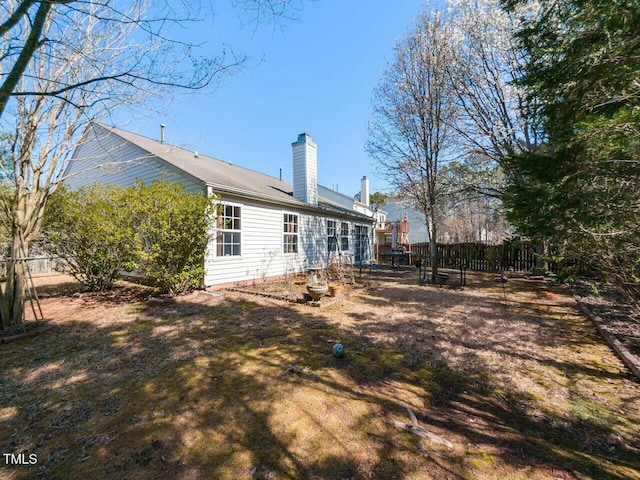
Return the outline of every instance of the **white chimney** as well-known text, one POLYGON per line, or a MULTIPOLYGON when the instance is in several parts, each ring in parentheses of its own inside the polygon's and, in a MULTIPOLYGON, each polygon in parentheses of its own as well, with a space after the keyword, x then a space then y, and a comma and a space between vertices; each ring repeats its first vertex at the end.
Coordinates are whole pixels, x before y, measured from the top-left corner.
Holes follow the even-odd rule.
POLYGON ((313 205, 317 205, 318 194, 317 193, 317 147, 308 134, 303 133, 298 136, 298 141, 292 144, 293 154, 293 194, 294 198, 313 205))
POLYGON ((367 177, 363 176, 361 180, 361 190, 360 201, 366 205, 367 206, 369 206, 370 202, 369 195, 370 197, 369 190, 369 181, 367 177))

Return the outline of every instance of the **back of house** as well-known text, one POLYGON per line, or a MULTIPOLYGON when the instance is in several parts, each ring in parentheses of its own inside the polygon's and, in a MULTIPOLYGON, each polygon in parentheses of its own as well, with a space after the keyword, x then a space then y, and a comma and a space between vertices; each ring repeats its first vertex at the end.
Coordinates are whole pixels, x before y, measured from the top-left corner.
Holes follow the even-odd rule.
MULTIPOLYGON (((65 174, 65 183, 72 189, 97 182, 130 186, 138 179, 148 183, 159 178, 183 184, 188 191, 217 196, 221 204, 220 215, 211 225, 210 239, 205 258, 205 287, 218 287, 276 277, 326 267, 335 261, 354 265, 372 261, 374 213, 363 203, 317 184, 317 147, 308 134, 300 134, 292 145, 293 185, 280 179, 194 152, 103 124, 93 123, 86 130, 65 174)), ((362 189, 369 189, 364 177, 362 189)))

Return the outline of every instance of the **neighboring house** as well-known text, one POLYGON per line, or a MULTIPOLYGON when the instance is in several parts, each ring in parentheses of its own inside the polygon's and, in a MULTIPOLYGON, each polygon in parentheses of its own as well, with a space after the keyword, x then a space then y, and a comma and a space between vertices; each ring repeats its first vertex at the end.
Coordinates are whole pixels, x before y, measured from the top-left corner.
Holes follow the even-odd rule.
POLYGON ((408 251, 410 246, 409 237, 409 224, 408 215, 404 214, 401 220, 386 220, 376 223, 375 230, 375 243, 377 247, 376 254, 381 253, 387 253, 391 251, 403 250, 408 251))
POLYGON ((148 183, 160 178, 183 184, 186 189, 208 195, 218 195, 223 206, 221 215, 212 227, 212 238, 206 253, 204 282, 207 287, 251 281, 322 267, 340 258, 350 263, 367 263, 372 260, 373 216, 363 207, 357 209, 351 198, 351 204, 338 194, 317 184, 317 147, 308 134, 301 134, 293 145, 293 185, 273 177, 129 132, 101 124, 92 124, 86 130, 65 174, 67 186, 76 188, 99 181, 127 186, 140 179, 148 183))
POLYGON ((423 214, 415 209, 408 206, 397 199, 391 197, 385 206, 385 210, 387 210, 387 218, 391 220, 402 221, 406 215, 410 227, 407 243, 411 244, 415 243, 428 242, 428 234, 425 217, 423 214))

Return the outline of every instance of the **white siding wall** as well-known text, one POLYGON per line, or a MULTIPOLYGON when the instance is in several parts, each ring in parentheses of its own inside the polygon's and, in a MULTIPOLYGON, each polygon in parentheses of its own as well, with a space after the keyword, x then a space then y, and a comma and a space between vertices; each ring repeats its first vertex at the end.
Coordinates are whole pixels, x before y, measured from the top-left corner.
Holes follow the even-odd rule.
MULTIPOLYGON (((247 281, 260 281, 265 278, 303 271, 310 267, 326 265, 328 259, 327 232, 327 218, 336 220, 339 234, 340 224, 344 219, 315 215, 275 206, 270 206, 254 202, 226 198, 223 196, 221 202, 241 206, 241 256, 216 257, 216 242, 214 234, 209 245, 205 266, 205 286, 247 281), (283 217, 285 213, 297 214, 299 228, 298 253, 284 253, 283 236, 283 217)), ((355 229, 354 222, 350 222, 350 243, 348 252, 343 252, 349 260, 353 259, 355 242, 353 236, 355 229)))
POLYGON ((214 233, 210 242, 205 263, 205 286, 252 280, 260 280, 264 277, 270 277, 287 273, 301 271, 304 267, 304 256, 301 252, 300 244, 298 253, 283 254, 283 214, 295 212, 276 207, 265 206, 257 203, 229 199, 222 197, 223 203, 241 206, 241 256, 216 257, 216 241, 214 233))
POLYGON ((331 201, 348 209, 354 208, 354 199, 345 195, 330 189, 321 185, 318 185, 318 194, 322 197, 331 201))
POLYGON ((353 207, 354 210, 360 213, 364 214, 368 216, 372 216, 374 212, 373 212, 369 206, 366 206, 360 202, 354 202, 353 207))
POLYGON ((147 183, 159 178, 183 184, 187 190, 204 192, 204 183, 196 180, 170 165, 164 162, 118 136, 99 126, 95 126, 86 139, 76 149, 65 176, 65 184, 73 189, 97 182, 127 186, 134 184, 136 179, 140 179, 147 183))
MULTIPOLYGON (((222 197, 223 202, 241 206, 241 256, 216 258, 216 245, 215 234, 210 242, 205 261, 205 286, 245 281, 249 281, 303 271, 310 267, 326 265, 328 260, 327 223, 328 217, 336 221, 339 242, 340 226, 344 219, 312 214, 250 201, 222 197), (299 230, 298 243, 298 253, 284 253, 283 217, 285 213, 297 214, 299 230)), ((188 190, 205 191, 204 183, 196 180, 101 127, 96 127, 99 138, 93 137, 87 139, 76 151, 67 173, 68 179, 64 182, 73 189, 99 181, 127 186, 133 184, 137 178, 147 182, 163 177, 168 180, 183 183, 188 190)), ((349 252, 342 252, 351 261, 354 257, 355 240, 354 235, 356 222, 349 222, 350 237, 349 252)), ((332 252, 332 260, 337 255, 332 252)))

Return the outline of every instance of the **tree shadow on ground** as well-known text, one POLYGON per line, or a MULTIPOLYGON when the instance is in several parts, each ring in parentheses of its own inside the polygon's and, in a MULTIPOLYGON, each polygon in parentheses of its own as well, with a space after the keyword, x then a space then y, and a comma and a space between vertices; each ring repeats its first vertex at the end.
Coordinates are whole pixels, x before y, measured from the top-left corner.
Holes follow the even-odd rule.
POLYGON ((546 464, 552 468, 600 478, 625 478, 625 474, 610 474, 601 465, 615 464, 639 474, 634 456, 638 455, 637 435, 634 441, 633 431, 638 425, 636 416, 625 441, 621 441, 619 431, 624 422, 617 419, 618 411, 608 403, 606 396, 611 393, 585 391, 587 385, 631 385, 630 394, 620 402, 621 412, 637 411, 638 389, 629 373, 598 358, 581 354, 596 346, 610 355, 590 323, 575 318, 574 305, 543 285, 526 285, 534 300, 527 302, 517 298, 506 303, 500 300, 499 291, 488 297, 475 295, 473 289, 459 291, 408 286, 395 283, 378 285, 360 300, 371 307, 365 314, 353 312, 350 329, 374 345, 396 348, 405 353, 405 361, 418 372, 428 369, 438 371, 435 391, 425 403, 430 415, 442 416, 443 411, 459 421, 435 422, 437 426, 464 433, 465 438, 500 452, 505 462, 523 466, 528 462, 546 464), (508 361, 528 370, 525 374, 551 371, 543 381, 556 383, 559 376, 572 411, 561 411, 548 405, 542 388, 525 388, 519 379, 499 378, 508 361), (395 309, 383 322, 377 321, 372 312, 391 307, 395 309), (478 435, 473 425, 479 421, 491 426, 485 434, 478 435), (558 306, 567 310, 558 316, 558 306), (559 349, 566 353, 558 356, 559 349))
MULTIPOLYGON (((0 402, 0 446, 3 452, 36 452, 39 465, 4 469, 15 478, 248 478, 346 478, 363 479, 420 478, 456 479, 474 477, 479 471, 491 478, 506 477, 521 468, 566 479, 579 474, 601 479, 625 478, 622 472, 639 474, 635 462, 638 446, 627 442, 610 443, 618 425, 610 419, 566 418, 544 407, 545 400, 526 390, 494 384, 492 367, 479 355, 473 368, 463 369, 452 360, 437 334, 439 323, 423 318, 417 323, 400 324, 393 332, 386 329, 389 319, 383 316, 342 326, 339 316, 350 316, 349 308, 320 310, 255 300, 239 294, 222 298, 144 299, 133 297, 127 302, 92 297, 69 299, 70 318, 60 322, 52 334, 2 348, 0 402), (408 421, 406 404, 414 410, 421 425, 455 443, 453 451, 421 440, 411 433, 394 429, 389 420, 408 421), (439 362, 412 358, 415 354, 396 340, 414 337, 440 356, 439 362), (336 340, 346 344, 347 356, 339 360, 329 354, 336 340)), ((382 298, 400 296, 399 287, 391 283, 360 299, 374 311, 382 298)), ((596 369, 575 361, 575 376, 594 376, 596 369)), ((405 305, 400 315, 411 317, 425 313, 419 305, 405 305)), ((494 340, 486 347, 507 356, 510 349, 494 340)), ((561 340, 541 337, 539 346, 562 347, 561 340)), ((474 350, 478 345, 463 338, 454 340, 458 347, 474 350)), ((605 379, 620 384, 625 375, 610 373, 605 379)), ((485 308, 499 308, 489 302, 485 308)))
POLYGON ((6 420, 0 438, 3 451, 36 453, 39 465, 4 469, 17 478, 45 477, 50 478, 311 478, 394 478, 420 466, 406 465, 402 454, 393 453, 403 446, 402 436, 374 419, 372 423, 379 431, 373 443, 364 431, 345 435, 349 423, 371 415, 368 405, 376 399, 361 396, 353 382, 341 382, 353 367, 347 358, 340 364, 330 354, 332 341, 341 333, 321 315, 308 315, 289 307, 260 305, 247 300, 222 300, 214 302, 154 300, 132 305, 113 306, 99 314, 123 314, 135 317, 127 321, 93 323, 91 318, 70 319, 59 325, 50 337, 29 340, 17 348, 5 350, 2 362, 3 382, 0 410, 6 420), (342 402, 361 413, 339 412, 342 402))

